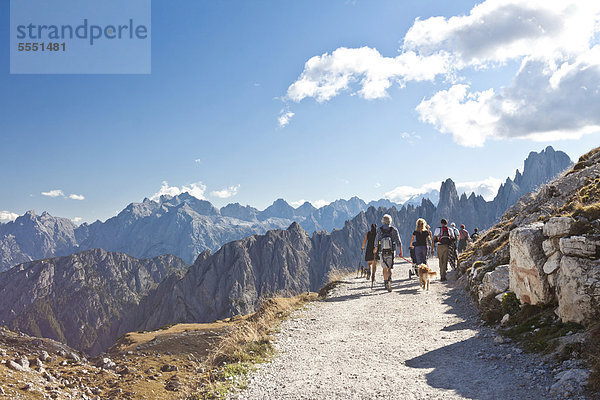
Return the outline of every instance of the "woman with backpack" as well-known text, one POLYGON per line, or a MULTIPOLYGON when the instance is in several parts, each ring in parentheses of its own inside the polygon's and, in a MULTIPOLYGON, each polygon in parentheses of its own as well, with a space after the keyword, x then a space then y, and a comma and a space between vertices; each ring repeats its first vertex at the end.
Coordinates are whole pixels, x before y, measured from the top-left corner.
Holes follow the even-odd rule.
POLYGON ((427 264, 428 242, 429 237, 430 239, 430 233, 427 227, 427 223, 423 218, 419 218, 416 222, 416 229, 413 233, 410 240, 410 248, 414 247, 415 251, 416 265, 427 264))
POLYGON ((377 266, 376 256, 373 251, 375 247, 375 241, 377 234, 377 224, 371 224, 371 229, 365 235, 361 249, 362 252, 365 248, 366 243, 365 261, 367 262, 369 271, 367 277, 368 280, 370 274, 372 282, 376 281, 375 280, 376 264, 377 266))

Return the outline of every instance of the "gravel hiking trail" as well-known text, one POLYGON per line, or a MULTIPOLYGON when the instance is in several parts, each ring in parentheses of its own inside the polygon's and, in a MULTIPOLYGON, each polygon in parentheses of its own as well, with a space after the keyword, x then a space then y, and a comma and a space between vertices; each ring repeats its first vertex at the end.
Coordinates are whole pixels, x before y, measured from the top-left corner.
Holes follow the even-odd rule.
MULTIPOLYGON (((472 302, 457 282, 453 272, 448 273, 448 282, 440 282, 437 276, 432 279, 429 291, 421 290, 416 278, 408 279, 409 263, 395 264, 392 293, 384 290, 380 266, 374 288, 365 279, 350 275, 324 299, 297 311, 283 323, 275 341, 276 354, 270 362, 256 366, 257 370, 249 376, 247 389, 229 395, 234 399, 554 399, 547 389, 552 383, 551 366, 536 355, 523 352, 512 343, 497 343, 494 330, 483 325, 472 302)), ((432 269, 437 270, 437 258, 428 260, 432 269)))

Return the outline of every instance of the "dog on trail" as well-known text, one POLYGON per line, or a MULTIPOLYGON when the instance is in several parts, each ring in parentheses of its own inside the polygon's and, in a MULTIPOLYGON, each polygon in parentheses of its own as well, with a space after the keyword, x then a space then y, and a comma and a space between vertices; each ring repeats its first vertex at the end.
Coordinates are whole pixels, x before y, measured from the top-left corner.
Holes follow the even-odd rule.
POLYGON ((432 276, 438 275, 437 274, 437 272, 433 271, 425 264, 421 264, 418 266, 418 270, 419 282, 421 287, 426 290, 429 290, 430 278, 432 276))

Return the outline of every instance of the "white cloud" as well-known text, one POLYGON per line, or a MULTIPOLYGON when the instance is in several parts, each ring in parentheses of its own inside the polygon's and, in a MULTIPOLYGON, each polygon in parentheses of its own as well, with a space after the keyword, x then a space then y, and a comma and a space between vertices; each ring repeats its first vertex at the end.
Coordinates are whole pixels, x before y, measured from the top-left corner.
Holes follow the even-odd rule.
POLYGON ((18 214, 7 211, 0 211, 0 222, 6 222, 13 221, 19 216, 18 214))
POLYGON ((384 194, 384 198, 386 198, 397 203, 401 204, 405 202, 411 198, 420 195, 425 194, 434 190, 439 190, 442 182, 434 181, 423 185, 419 187, 405 186, 399 186, 384 194))
POLYGON ((379 188, 383 185, 381 183, 377 182, 374 184, 375 189, 376 188, 379 188))
MULTIPOLYGON (((488 178, 478 181, 457 182, 455 185, 459 196, 464 192, 468 196, 473 192, 477 195, 481 195, 488 201, 493 200, 503 180, 489 176, 488 178)), ((433 181, 425 184, 419 187, 405 186, 399 186, 384 194, 384 198, 401 204, 412 198, 429 193, 433 191, 438 192, 441 186, 442 181, 433 181)))
POLYGON ((421 121, 431 124, 444 133, 449 133, 457 143, 466 146, 481 146, 489 139, 524 138, 543 141, 578 138, 585 134, 600 132, 600 114, 597 109, 600 99, 600 2, 576 0, 487 0, 473 7, 468 15, 417 19, 404 37, 401 53, 394 57, 383 56, 376 49, 365 47, 352 49, 343 47, 308 60, 301 75, 288 88, 285 100, 297 102, 309 97, 319 102, 327 101, 346 91, 367 99, 376 99, 388 96, 388 89, 395 84, 402 88, 407 81, 432 81, 439 76, 452 85, 422 100, 416 108, 421 121), (502 68, 509 61, 520 63, 521 67, 512 80, 502 87, 472 90, 469 84, 455 84, 467 81, 461 74, 477 69, 482 75, 488 70, 502 68))
POLYGON ((477 195, 483 196, 485 200, 489 201, 493 200, 497 193, 500 186, 504 181, 500 179, 492 177, 487 178, 479 181, 464 182, 460 182, 456 183, 456 187, 459 197, 463 192, 468 196, 473 192, 477 195))
POLYGON ((62 190, 58 189, 54 189, 47 192, 42 192, 40 193, 44 196, 55 198, 59 197, 72 199, 73 200, 83 200, 86 198, 82 195, 74 194, 70 194, 67 196, 62 190))
POLYGON ((210 192, 211 196, 221 198, 228 198, 232 197, 236 195, 240 187, 239 183, 238 185, 231 186, 222 190, 214 191, 210 192))
POLYGON ((420 56, 411 51, 403 53, 395 57, 386 57, 381 55, 378 50, 369 47, 353 48, 341 47, 329 53, 313 57, 307 61, 299 78, 288 87, 286 99, 297 102, 309 97, 315 98, 319 102, 327 101, 356 84, 359 88, 357 94, 366 99, 374 99, 387 97, 387 89, 394 83, 398 83, 402 86, 407 81, 413 80, 417 81, 432 80, 438 75, 448 71, 447 57, 441 53, 425 57, 420 56))
POLYGON ((436 93, 432 98, 423 100, 417 107, 421 120, 432 124, 443 133, 451 133, 457 143, 467 146, 481 146, 489 138, 526 138, 542 141, 565 139, 577 139, 586 134, 600 132, 600 114, 597 109, 600 101, 600 46, 597 45, 588 52, 579 56, 573 62, 565 63, 554 69, 547 62, 532 60, 525 61, 511 85, 496 93, 493 89, 477 92, 470 92, 468 85, 454 85, 450 89, 436 93))
POLYGON ((194 162, 199 164, 200 163, 202 162, 200 158, 198 158, 194 160, 194 162))
POLYGON ((307 200, 301 199, 300 200, 294 201, 289 202, 289 203, 292 207, 296 208, 304 204, 307 200))
POLYGON ((302 205, 307 201, 311 204, 316 208, 320 208, 331 203, 325 200, 321 199, 312 201, 301 199, 296 201, 292 201, 289 203, 292 207, 296 208, 302 205))
POLYGON ((206 186, 200 182, 190 184, 189 186, 185 185, 179 187, 173 186, 169 186, 168 181, 163 181, 160 190, 149 198, 152 200, 158 200, 162 195, 175 196, 186 192, 195 197, 199 199, 205 199, 204 194, 206 190, 206 186))
POLYGON ((83 218, 79 217, 76 217, 72 218, 72 221, 76 224, 80 224, 83 220, 83 218))
POLYGON ((414 144, 417 140, 421 140, 421 136, 412 132, 410 133, 406 132, 402 132, 400 135, 400 137, 410 144, 414 144))
POLYGON ((590 42, 598 28, 598 14, 600 10, 600 3, 592 1, 564 0, 487 0, 475 6, 467 16, 434 17, 423 20, 417 19, 404 37, 403 51, 415 51, 423 55, 443 53, 450 54, 456 67, 461 68, 468 65, 483 66, 489 63, 501 63, 508 60, 529 57, 545 59, 554 59, 577 54, 587 51, 590 42))
POLYGON ((42 192, 40 193, 44 196, 56 198, 54 197, 63 197, 65 196, 63 191, 59 189, 55 189, 47 192, 42 192))
POLYGON ((288 125, 291 119, 291 118, 296 114, 290 111, 281 110, 280 115, 278 118, 278 123, 280 127, 284 127, 288 125))
POLYGON ((311 201, 310 203, 316 208, 320 208, 325 206, 331 203, 327 201, 322 199, 318 199, 320 200, 311 201))

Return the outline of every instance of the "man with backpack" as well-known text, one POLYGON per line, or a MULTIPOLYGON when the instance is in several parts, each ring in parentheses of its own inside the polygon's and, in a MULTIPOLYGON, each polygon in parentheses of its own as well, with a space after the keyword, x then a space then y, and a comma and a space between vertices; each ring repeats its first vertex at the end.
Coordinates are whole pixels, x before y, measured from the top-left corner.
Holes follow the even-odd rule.
POLYGON ((390 215, 385 214, 382 219, 383 226, 378 229, 375 243, 374 254, 380 251, 385 288, 390 292, 392 291, 391 284, 391 278, 394 261, 394 255, 395 247, 398 246, 398 254, 401 258, 403 254, 402 249, 402 245, 398 230, 392 226, 392 219, 390 215))
POLYGON ((471 234, 471 239, 474 243, 477 239, 479 239, 480 234, 479 233, 478 228, 474 228, 474 231, 472 235, 471 234))
POLYGON ((440 278, 441 281, 447 281, 446 275, 447 269, 450 250, 453 242, 456 238, 455 233, 453 229, 447 226, 447 220, 442 218, 441 222, 441 226, 437 228, 434 233, 434 243, 437 243, 437 252, 439 260, 440 278))

